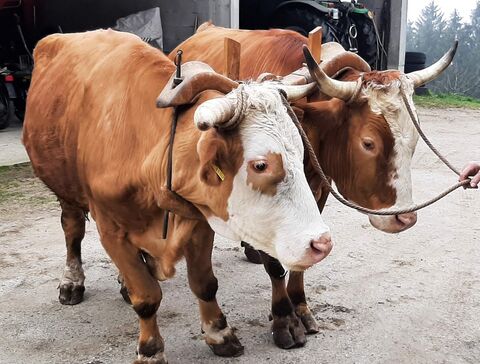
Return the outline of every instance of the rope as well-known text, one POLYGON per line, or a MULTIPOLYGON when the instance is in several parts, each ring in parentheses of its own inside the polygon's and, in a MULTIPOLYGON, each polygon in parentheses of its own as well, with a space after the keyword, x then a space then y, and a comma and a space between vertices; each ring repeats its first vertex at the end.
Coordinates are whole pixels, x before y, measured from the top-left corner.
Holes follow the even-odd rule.
MULTIPOLYGON (((452 171, 458 175, 460 175, 460 171, 455 168, 432 144, 425 134, 421 128, 419 123, 413 111, 404 91, 401 86, 400 91, 401 96, 409 114, 412 121, 419 134, 426 144, 439 159, 443 161, 445 165, 451 169, 452 171)), ((470 179, 467 181, 470 182, 470 179)))
MULTIPOLYGON (((282 93, 281 94, 283 103, 285 106, 290 117, 299 131, 305 147, 315 170, 329 190, 332 195, 341 203, 356 210, 367 214, 383 216, 398 215, 414 212, 431 205, 455 190, 463 186, 463 187, 468 188, 470 182, 470 178, 455 184, 435 197, 423 203, 414 205, 410 207, 402 209, 372 210, 361 206, 353 202, 347 200, 334 190, 318 161, 317 157, 309 140, 299 121, 288 102, 282 93)), ((401 89, 402 98, 406 105, 408 111, 413 122, 423 139, 436 155, 450 167, 455 173, 459 174, 459 172, 451 166, 441 154, 435 149, 421 130, 419 125, 407 100, 403 90, 401 89)))
POLYGON ((218 124, 217 127, 221 129, 235 129, 244 117, 248 106, 246 93, 244 89, 244 85, 240 84, 236 89, 237 97, 234 114, 232 118, 221 124, 218 124))

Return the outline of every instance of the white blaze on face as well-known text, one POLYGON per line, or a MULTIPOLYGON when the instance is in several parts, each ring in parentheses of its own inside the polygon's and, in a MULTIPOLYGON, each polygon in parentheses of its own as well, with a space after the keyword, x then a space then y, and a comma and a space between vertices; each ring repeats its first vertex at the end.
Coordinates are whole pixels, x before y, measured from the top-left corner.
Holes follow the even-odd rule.
MULTIPOLYGON (((402 87, 413 111, 416 115, 416 110, 414 105, 412 96, 414 91, 413 82, 404 76, 401 76, 400 80, 393 81, 390 85, 384 86, 371 86, 365 90, 371 110, 375 113, 383 115, 389 126, 394 139, 393 161, 393 168, 394 172, 391 177, 390 184, 395 190, 396 194, 396 203, 389 208, 394 209, 409 207, 413 204, 412 192, 411 165, 413 155, 415 150, 419 135, 411 119, 407 109, 400 94, 400 87, 402 87)), ((370 221, 378 228, 382 230, 388 230, 388 226, 395 217, 370 215, 370 221)))
POLYGON ((234 179, 232 192, 228 202, 229 219, 225 221, 214 217, 209 219, 209 223, 216 232, 234 240, 245 240, 255 248, 262 250, 270 255, 279 259, 281 263, 289 267, 301 265, 307 266, 306 257, 310 252, 310 243, 312 239, 317 239, 329 230, 323 221, 305 176, 303 162, 303 144, 298 131, 289 116, 277 90, 267 84, 245 85, 245 91, 248 96, 249 107, 244 120, 240 124, 240 131, 244 152, 244 161, 234 179), (248 170, 253 162, 273 153, 281 156, 285 177, 276 185, 275 194, 266 194, 256 190, 248 180, 248 170))

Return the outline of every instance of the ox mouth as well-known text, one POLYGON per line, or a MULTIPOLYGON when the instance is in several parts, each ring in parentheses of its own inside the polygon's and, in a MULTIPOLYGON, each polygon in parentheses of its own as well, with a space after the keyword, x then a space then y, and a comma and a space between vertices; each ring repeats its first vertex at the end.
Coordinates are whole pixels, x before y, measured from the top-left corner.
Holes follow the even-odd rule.
POLYGON ((410 228, 415 225, 417 219, 407 222, 401 220, 398 215, 385 217, 378 219, 378 217, 369 215, 369 220, 372 226, 381 231, 386 233, 393 234, 400 233, 410 228))
POLYGON ((328 256, 332 249, 333 245, 332 241, 329 239, 325 241, 312 241, 309 247, 302 260, 293 264, 290 264, 286 267, 291 271, 304 271, 310 268, 324 259, 328 256))

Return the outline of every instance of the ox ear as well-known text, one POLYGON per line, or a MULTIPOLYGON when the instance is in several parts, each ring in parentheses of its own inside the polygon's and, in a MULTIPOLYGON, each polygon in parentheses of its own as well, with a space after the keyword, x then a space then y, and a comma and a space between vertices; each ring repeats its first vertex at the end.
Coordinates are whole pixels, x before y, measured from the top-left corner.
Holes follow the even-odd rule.
POLYGON ((214 90, 219 91, 225 94, 238 87, 238 83, 215 72, 211 67, 204 63, 196 61, 191 61, 182 65, 182 74, 183 80, 180 84, 176 85, 174 80, 176 76, 174 72, 157 99, 157 107, 161 108, 184 105, 193 103, 197 95, 203 91, 208 90, 214 90))
POLYGON ((210 186, 217 186, 222 182, 225 177, 223 167, 221 162, 226 154, 227 148, 227 142, 214 130, 204 133, 203 133, 197 145, 197 152, 199 156, 200 163, 199 176, 201 181, 210 186))

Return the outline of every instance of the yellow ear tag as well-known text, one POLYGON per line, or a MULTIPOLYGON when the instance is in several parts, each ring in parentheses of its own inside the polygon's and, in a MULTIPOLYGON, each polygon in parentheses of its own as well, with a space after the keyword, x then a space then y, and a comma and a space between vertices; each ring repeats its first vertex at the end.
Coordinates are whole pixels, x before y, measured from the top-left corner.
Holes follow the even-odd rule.
POLYGON ((222 181, 226 180, 225 179, 225 176, 221 169, 218 166, 214 164, 212 166, 214 170, 218 176, 221 180, 222 181))

